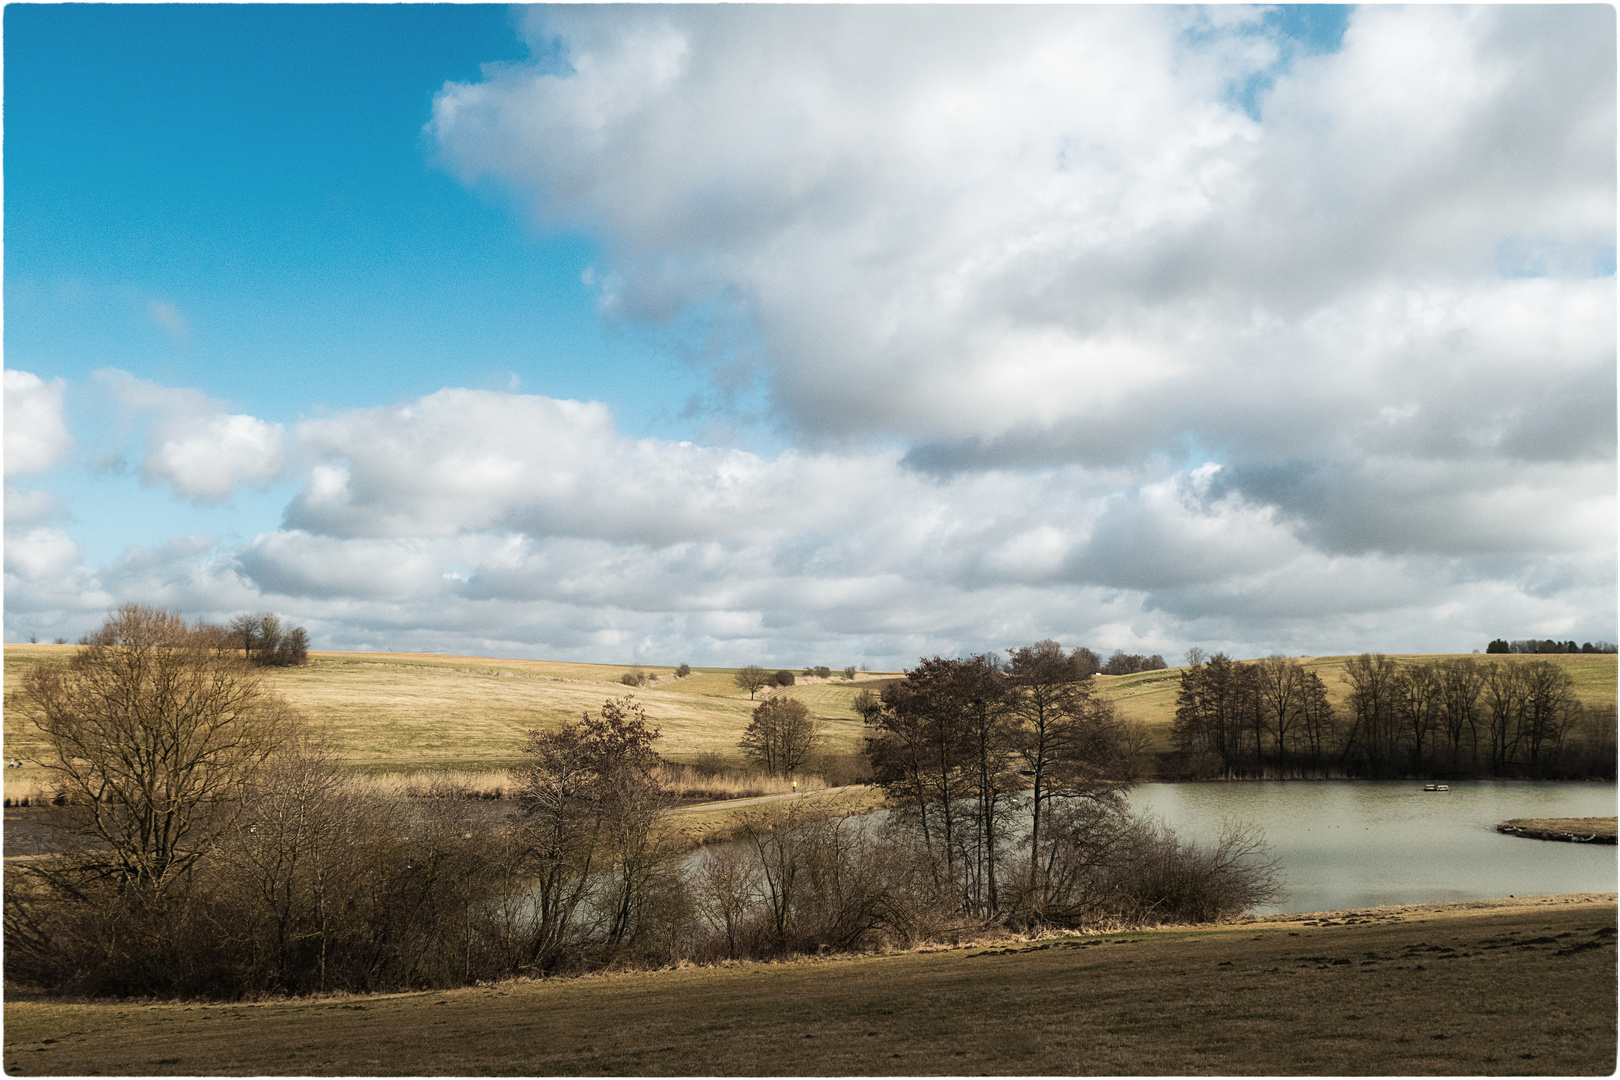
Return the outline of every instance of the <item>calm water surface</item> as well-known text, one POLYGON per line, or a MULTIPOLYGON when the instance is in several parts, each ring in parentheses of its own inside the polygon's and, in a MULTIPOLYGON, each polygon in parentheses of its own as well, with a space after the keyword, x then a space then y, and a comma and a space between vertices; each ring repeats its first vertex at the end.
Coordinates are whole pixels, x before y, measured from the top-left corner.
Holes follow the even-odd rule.
POLYGON ((1256 913, 1332 910, 1383 904, 1461 901, 1537 894, 1616 891, 1617 850, 1615 846, 1537 841, 1494 833, 1496 823, 1510 818, 1615 816, 1617 802, 1616 785, 1519 781, 1452 781, 1450 792, 1425 793, 1412 781, 1352 781, 1344 782, 1251 782, 1142 785, 1131 792, 1132 807, 1161 819, 1185 839, 1212 840, 1224 819, 1259 824, 1279 864, 1286 897, 1256 913))

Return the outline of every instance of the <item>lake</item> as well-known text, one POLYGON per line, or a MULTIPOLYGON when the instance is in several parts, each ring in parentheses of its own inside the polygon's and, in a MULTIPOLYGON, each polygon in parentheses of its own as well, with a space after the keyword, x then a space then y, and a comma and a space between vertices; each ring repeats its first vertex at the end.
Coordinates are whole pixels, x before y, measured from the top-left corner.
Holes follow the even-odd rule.
POLYGON ((1185 839, 1212 840, 1224 819, 1258 824, 1279 864, 1286 896, 1274 905, 1255 909, 1258 914, 1342 909, 1386 904, 1466 901, 1521 895, 1616 891, 1617 853, 1616 846, 1538 841, 1495 833, 1494 825, 1509 818, 1616 816, 1616 785, 1522 781, 1456 781, 1449 792, 1424 792, 1419 781, 1260 782, 1142 784, 1129 795, 1132 808, 1162 820, 1185 839))

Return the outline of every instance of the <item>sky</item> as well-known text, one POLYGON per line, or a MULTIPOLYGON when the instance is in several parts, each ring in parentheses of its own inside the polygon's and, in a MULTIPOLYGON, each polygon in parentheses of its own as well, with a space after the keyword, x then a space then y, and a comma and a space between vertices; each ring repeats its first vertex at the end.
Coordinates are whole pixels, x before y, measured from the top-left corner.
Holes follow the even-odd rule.
POLYGON ((1487 7, 146 5, 9 5, 4 10, 4 640, 75 640, 127 601, 215 621, 266 610, 307 628, 316 649, 426 651, 623 664, 899 666, 1053 639, 1101 652, 1251 655, 1474 651, 1496 637, 1616 640, 1616 15, 1609 5, 1487 7))

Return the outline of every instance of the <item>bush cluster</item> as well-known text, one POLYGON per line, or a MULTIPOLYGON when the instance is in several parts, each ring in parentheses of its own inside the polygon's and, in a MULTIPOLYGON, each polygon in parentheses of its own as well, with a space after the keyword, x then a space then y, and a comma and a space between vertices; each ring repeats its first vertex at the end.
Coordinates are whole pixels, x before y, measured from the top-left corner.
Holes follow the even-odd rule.
POLYGON ((1100 673, 1108 675, 1124 675, 1153 670, 1163 670, 1167 668, 1167 663, 1161 655, 1155 654, 1148 656, 1137 654, 1127 654, 1117 649, 1100 669, 1100 673))

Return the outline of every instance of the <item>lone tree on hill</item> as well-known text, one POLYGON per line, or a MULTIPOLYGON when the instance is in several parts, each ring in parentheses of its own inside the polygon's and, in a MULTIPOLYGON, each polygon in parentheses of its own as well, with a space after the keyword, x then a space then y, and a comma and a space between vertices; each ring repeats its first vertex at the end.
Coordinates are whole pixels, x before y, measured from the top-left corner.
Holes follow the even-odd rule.
POLYGON ((821 741, 820 723, 802 702, 783 696, 770 696, 758 706, 740 742, 744 754, 766 771, 773 774, 788 777, 805 763, 821 741))
POLYGON ((752 700, 756 692, 772 682, 772 676, 757 665, 749 665, 737 671, 734 677, 735 684, 741 688, 748 691, 752 700))

